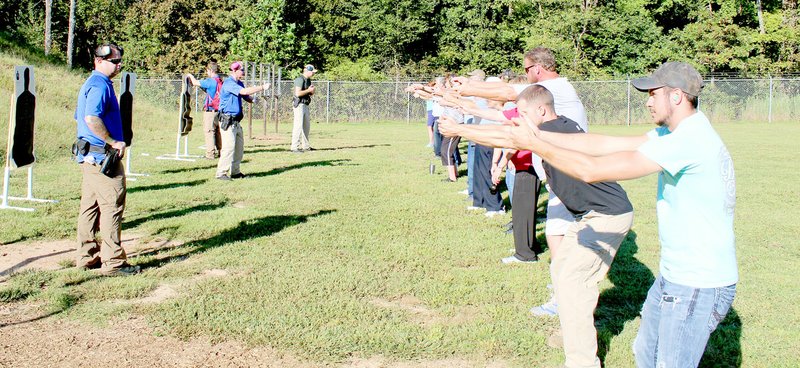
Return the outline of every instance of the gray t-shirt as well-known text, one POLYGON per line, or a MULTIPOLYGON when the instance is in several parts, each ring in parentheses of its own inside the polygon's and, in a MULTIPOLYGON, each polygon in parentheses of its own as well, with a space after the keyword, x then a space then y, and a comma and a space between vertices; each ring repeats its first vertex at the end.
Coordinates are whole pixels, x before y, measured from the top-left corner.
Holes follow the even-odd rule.
MULTIPOLYGON (((308 89, 311 85, 311 79, 309 78, 307 79, 302 76, 294 79, 294 87, 304 90, 308 89)), ((299 102, 306 105, 310 104, 311 97, 309 94, 299 97, 299 102)))

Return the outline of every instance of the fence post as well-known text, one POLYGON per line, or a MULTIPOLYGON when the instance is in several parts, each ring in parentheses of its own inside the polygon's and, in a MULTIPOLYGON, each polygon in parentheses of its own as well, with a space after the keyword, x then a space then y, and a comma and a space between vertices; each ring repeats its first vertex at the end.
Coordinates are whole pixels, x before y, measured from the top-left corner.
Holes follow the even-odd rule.
POLYGON ((773 78, 770 74, 769 79, 770 77, 769 84, 769 97, 768 116, 768 123, 772 123, 772 114, 773 86, 773 78))
POLYGON ((407 92, 407 124, 410 123, 411 102, 411 99, 410 92, 407 92))
POLYGON ((629 77, 628 76, 627 81, 627 115, 626 120, 627 126, 631 126, 631 81, 629 77))
POLYGON ((329 79, 327 82, 326 93, 326 123, 329 123, 329 115, 330 97, 330 88, 331 84, 329 79))

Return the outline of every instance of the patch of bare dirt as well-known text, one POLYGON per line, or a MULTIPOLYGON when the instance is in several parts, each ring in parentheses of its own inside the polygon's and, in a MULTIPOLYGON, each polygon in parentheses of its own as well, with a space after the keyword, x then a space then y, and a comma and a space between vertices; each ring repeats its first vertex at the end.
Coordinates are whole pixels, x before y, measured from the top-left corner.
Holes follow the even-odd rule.
POLYGON ((478 312, 476 308, 464 308, 452 317, 444 316, 437 312, 429 308, 420 300, 414 296, 406 295, 398 299, 390 300, 379 298, 371 300, 370 303, 378 307, 399 310, 407 313, 412 321, 423 326, 429 326, 437 324, 452 325, 467 323, 474 320, 477 316, 478 312))
MULTIPOLYGON (((64 240, 26 242, 0 245, 0 283, 6 280, 10 274, 30 269, 49 270, 61 269, 66 264, 74 264, 76 243, 75 239, 62 239, 64 240)), ((122 245, 129 257, 149 253, 182 245, 182 242, 160 238, 152 239, 140 234, 122 233, 122 245)))

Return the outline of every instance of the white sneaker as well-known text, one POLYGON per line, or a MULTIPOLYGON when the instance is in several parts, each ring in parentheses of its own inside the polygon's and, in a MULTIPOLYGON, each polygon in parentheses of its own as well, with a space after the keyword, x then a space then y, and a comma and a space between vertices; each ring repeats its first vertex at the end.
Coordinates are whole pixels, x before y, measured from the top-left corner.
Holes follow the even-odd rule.
POLYGON ((539 306, 536 306, 530 309, 530 313, 536 316, 554 317, 558 315, 557 308, 557 303, 553 297, 546 303, 539 306))
POLYGON ((464 191, 460 191, 457 193, 465 195, 469 195, 469 193, 467 189, 462 190, 464 191))
POLYGON ((515 256, 514 255, 500 259, 503 264, 522 263, 538 263, 538 258, 537 260, 525 261, 521 260, 515 256))
POLYGON ((490 218, 495 216, 498 215, 504 215, 506 211, 502 210, 498 210, 500 211, 487 211, 485 214, 485 216, 490 218))

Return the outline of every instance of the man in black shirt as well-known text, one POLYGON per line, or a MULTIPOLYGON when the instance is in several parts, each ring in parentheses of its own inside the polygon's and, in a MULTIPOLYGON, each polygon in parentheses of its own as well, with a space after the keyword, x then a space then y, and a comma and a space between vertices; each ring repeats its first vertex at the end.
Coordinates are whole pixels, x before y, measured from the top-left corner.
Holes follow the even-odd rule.
MULTIPOLYGON (((544 166, 551 188, 577 220, 567 231, 557 253, 553 259, 553 276, 567 367, 601 367, 597 354, 597 341, 593 315, 599 296, 598 284, 606 275, 621 243, 625 238, 633 223, 633 210, 625 192, 617 182, 586 183, 563 173, 545 161, 544 166)), ((518 109, 523 119, 518 122, 524 130, 537 128, 543 131, 580 134, 584 132, 575 121, 555 114, 552 95, 544 86, 532 85, 519 94, 517 101, 518 109)), ((439 130, 444 136, 458 135, 486 146, 526 149, 513 146, 511 126, 471 126, 456 124, 445 118, 440 121, 439 130)))
POLYGON ((293 96, 293 112, 294 116, 293 123, 292 139, 290 148, 292 152, 298 153, 308 150, 313 150, 309 144, 310 118, 308 105, 310 104, 311 97, 315 91, 315 87, 312 83, 311 78, 317 71, 312 65, 306 65, 303 69, 302 75, 294 80, 293 96))

